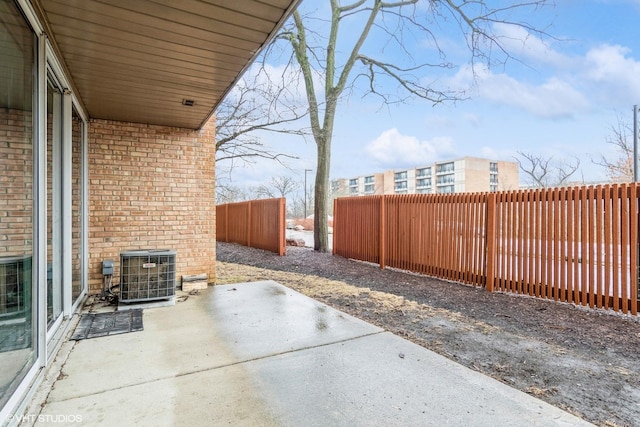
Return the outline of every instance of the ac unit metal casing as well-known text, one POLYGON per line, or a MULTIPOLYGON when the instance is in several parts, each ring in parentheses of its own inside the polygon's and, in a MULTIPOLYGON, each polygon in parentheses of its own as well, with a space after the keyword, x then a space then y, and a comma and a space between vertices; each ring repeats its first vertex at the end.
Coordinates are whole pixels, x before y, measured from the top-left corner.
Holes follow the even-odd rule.
POLYGON ((120 257, 120 284, 119 301, 124 303, 165 299, 171 299, 175 294, 175 262, 176 252, 172 250, 162 249, 160 250, 136 250, 121 252, 120 257))

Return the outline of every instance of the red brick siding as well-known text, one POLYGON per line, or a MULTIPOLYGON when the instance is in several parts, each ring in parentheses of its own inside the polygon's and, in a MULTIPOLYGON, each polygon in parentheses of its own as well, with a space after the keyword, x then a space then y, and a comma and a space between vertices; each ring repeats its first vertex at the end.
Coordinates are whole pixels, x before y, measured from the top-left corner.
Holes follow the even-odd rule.
POLYGON ((186 275, 207 273, 211 282, 215 277, 215 125, 213 120, 201 131, 141 124, 99 120, 91 120, 89 130, 89 288, 94 293, 102 287, 101 263, 105 258, 117 261, 114 282, 118 281, 120 251, 136 249, 176 249, 176 278, 186 275))

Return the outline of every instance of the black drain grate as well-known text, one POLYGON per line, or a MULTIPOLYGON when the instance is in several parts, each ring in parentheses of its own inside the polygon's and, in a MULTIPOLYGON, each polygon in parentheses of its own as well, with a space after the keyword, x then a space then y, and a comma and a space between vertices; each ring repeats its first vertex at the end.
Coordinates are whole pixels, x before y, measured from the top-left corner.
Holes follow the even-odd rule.
POLYGON ((131 310, 92 314, 83 314, 70 340, 79 340, 114 335, 143 330, 142 309, 131 309, 131 310))

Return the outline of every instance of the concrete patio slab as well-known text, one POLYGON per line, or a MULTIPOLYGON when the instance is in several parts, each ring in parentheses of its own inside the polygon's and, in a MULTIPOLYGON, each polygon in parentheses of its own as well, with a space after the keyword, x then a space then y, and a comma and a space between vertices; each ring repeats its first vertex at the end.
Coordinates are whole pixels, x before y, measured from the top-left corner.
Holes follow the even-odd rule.
POLYGON ((220 326, 219 333, 223 335, 230 348, 239 360, 249 360, 267 356, 341 341, 381 332, 383 329, 341 312, 292 290, 273 281, 263 281, 250 284, 214 286, 210 302, 212 309, 210 313, 214 324, 220 326))
POLYGON ((71 348, 49 395, 39 414, 40 420, 81 419, 82 426, 109 425, 170 426, 229 425, 327 426, 454 425, 458 426, 591 425, 561 410, 451 361, 379 328, 331 308, 272 281, 215 286, 171 307, 144 310, 144 331, 80 341, 71 348))

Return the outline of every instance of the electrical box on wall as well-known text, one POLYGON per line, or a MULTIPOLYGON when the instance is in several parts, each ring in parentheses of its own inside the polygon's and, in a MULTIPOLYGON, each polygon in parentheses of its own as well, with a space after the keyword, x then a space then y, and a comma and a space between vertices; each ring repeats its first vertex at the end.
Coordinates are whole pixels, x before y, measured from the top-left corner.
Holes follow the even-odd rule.
POLYGON ((111 277, 114 273, 114 261, 112 260, 105 260, 103 261, 103 265, 102 272, 103 276, 111 275, 111 277))

